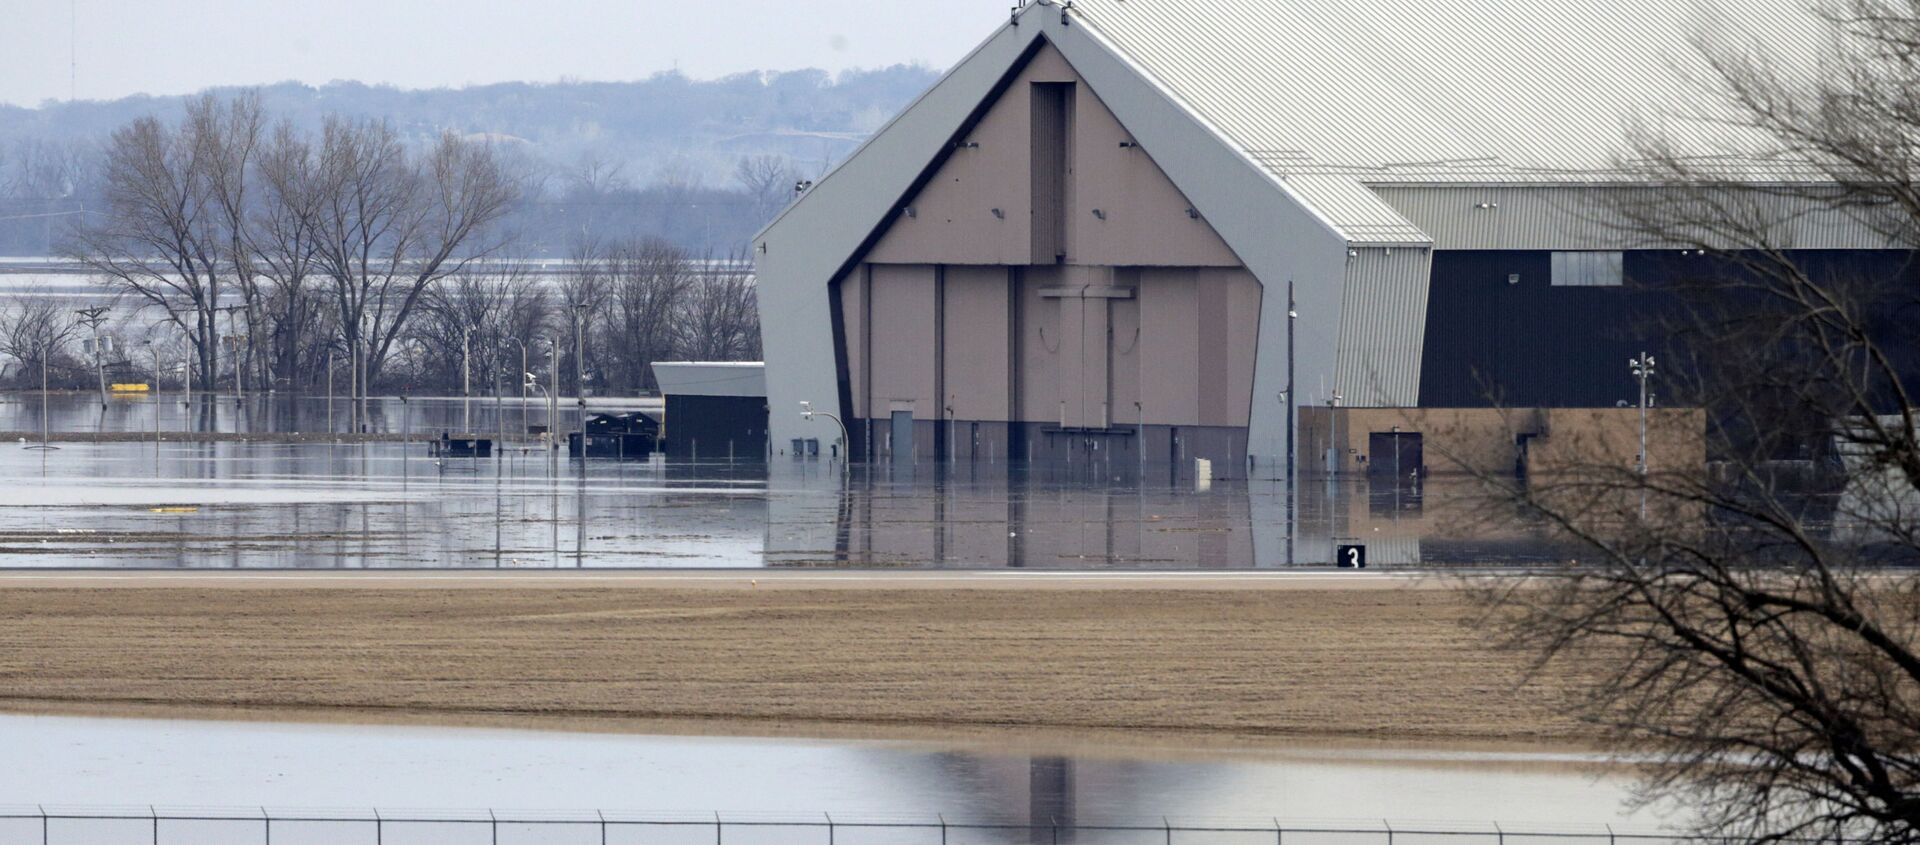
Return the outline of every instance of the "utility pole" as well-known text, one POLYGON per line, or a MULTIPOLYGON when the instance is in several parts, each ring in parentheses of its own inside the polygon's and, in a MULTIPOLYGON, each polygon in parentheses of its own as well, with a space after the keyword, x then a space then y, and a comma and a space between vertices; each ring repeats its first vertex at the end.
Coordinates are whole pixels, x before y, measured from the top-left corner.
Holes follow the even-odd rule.
POLYGON ((471 435, 472 431, 471 420, 471 385, 470 346, 471 330, 463 330, 462 349, 463 383, 463 434, 471 435))
POLYGON ((93 356, 96 367, 101 402, 103 410, 107 407, 108 401, 102 358, 101 337, 99 330, 100 324, 106 321, 110 308, 105 306, 77 309, 78 320, 89 327, 92 335, 93 356))
POLYGON ((1646 516, 1647 496, 1645 485, 1649 470, 1648 441, 1648 411, 1650 404, 1649 381, 1654 374, 1656 362, 1653 356, 1643 351, 1629 362, 1630 370, 1639 384, 1639 446, 1637 470, 1642 480, 1640 515, 1643 520, 1646 516))

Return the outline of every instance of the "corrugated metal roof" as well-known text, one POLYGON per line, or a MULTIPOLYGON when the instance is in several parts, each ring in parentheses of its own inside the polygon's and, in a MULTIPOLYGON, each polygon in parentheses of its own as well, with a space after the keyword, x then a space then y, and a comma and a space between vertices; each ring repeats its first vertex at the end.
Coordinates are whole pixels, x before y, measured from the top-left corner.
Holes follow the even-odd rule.
POLYGON ((767 395, 764 362, 656 362, 651 366, 662 395, 752 397, 763 397, 767 395))
POLYGON ((1736 124, 1709 89, 1710 72, 1695 42, 1703 38, 1728 49, 1763 44, 1773 67, 1812 68, 1831 31, 1799 0, 1624 0, 1612 3, 1523 0, 1075 0, 1072 14, 1258 161, 1277 173, 1338 173, 1414 181, 1446 176, 1466 181, 1531 170, 1556 179, 1571 173, 1615 173, 1635 130, 1654 130, 1688 153, 1763 162, 1777 151, 1769 137, 1736 124))
POLYGON ((1430 245, 1433 239, 1419 226, 1409 220, 1361 182, 1349 176, 1309 174, 1285 177, 1286 183, 1302 201, 1319 211, 1353 242, 1374 245, 1430 245))
POLYGON ((1356 244, 1430 244, 1428 235, 1366 186, 1615 184, 1647 180, 1633 169, 1634 137, 1651 133, 1706 171, 1744 180, 1824 181, 1822 174, 1740 120, 1713 92, 1701 44, 1723 51, 1764 50, 1769 67, 1780 73, 1813 72, 1833 31, 1800 0, 1621 0, 1613 3, 1525 0, 1074 0, 1069 14, 1330 221, 1356 244))

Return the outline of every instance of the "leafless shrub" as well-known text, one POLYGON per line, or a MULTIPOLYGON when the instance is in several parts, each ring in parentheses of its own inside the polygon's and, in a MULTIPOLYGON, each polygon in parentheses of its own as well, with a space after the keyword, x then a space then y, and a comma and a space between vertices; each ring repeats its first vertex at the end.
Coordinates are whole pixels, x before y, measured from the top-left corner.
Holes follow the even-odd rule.
POLYGON ((1724 44, 1702 44, 1735 106, 1780 149, 1780 167, 1803 175, 1742 181, 1658 138, 1649 138, 1634 163, 1667 187, 1623 198, 1616 212, 1636 241, 1690 253, 1676 261, 1661 377, 1673 402, 1709 408, 1711 465, 1657 467, 1644 474, 1619 461, 1578 463, 1524 485, 1488 484, 1496 497, 1581 545, 1580 564, 1482 588, 1505 644, 1584 670, 1595 679, 1578 704, 1619 751, 1653 759, 1644 797, 1676 799, 1697 810, 1702 832, 1758 843, 1792 838, 1911 842, 1920 837, 1920 583, 1920 443, 1913 414, 1920 290, 1910 263, 1836 262, 1793 249, 1811 220, 1870 226, 1892 246, 1910 250, 1920 223, 1912 139, 1920 136, 1920 6, 1862 0, 1827 10, 1845 41, 1822 75, 1797 76, 1724 44))

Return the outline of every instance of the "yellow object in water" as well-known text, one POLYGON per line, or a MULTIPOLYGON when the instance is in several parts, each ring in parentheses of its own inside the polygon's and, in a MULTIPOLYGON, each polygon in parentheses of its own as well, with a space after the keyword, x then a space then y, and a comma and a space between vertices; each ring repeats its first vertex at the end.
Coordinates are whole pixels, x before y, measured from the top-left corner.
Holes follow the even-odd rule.
POLYGON ((195 506, 162 506, 150 508, 151 512, 159 514, 184 514, 197 513, 198 508, 195 506))
POLYGON ((142 393, 149 392, 150 386, 145 383, 116 383, 111 385, 111 391, 118 393, 129 392, 137 392, 142 393))

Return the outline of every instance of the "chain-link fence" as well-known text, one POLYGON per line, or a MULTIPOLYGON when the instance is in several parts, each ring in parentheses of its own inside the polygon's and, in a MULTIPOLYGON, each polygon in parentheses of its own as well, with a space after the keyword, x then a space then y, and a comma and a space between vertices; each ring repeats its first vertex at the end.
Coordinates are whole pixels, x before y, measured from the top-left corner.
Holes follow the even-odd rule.
POLYGON ((1097 821, 1061 818, 1001 820, 939 816, 706 814, 690 815, 599 812, 445 811, 356 809, 319 810, 140 808, 69 808, 36 806, 0 808, 0 845, 404 845, 764 845, 798 843, 830 845, 1148 845, 1255 845, 1705 845, 1688 837, 1652 831, 1570 826, 1439 823, 1340 823, 1271 819, 1265 821, 1164 818, 1097 821))

